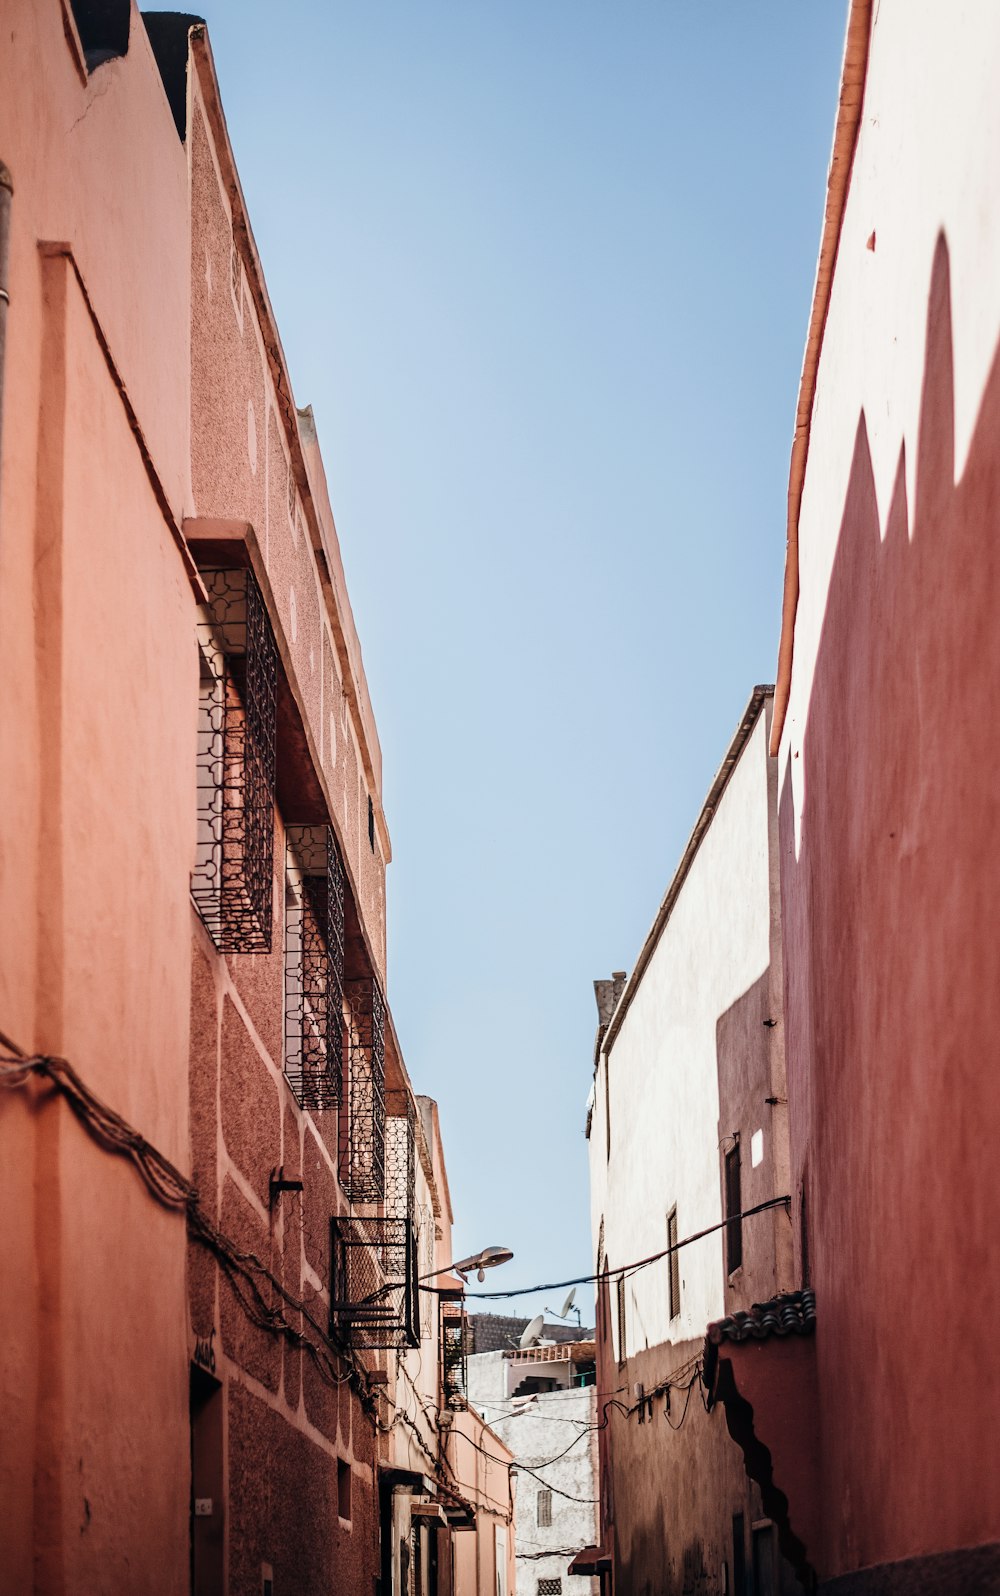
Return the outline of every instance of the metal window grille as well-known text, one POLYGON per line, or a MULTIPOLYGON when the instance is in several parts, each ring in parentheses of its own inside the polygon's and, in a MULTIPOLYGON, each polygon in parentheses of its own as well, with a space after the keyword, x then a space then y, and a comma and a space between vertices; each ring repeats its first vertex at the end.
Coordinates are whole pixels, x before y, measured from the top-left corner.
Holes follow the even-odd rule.
POLYGON ((385 1161, 385 1210, 387 1217, 413 1217, 415 1181, 415 1113, 412 1099, 408 1098, 404 1114, 391 1114, 386 1121, 385 1161))
POLYGON ((731 1274, 742 1264, 743 1252, 740 1151, 739 1139, 735 1138, 734 1146, 725 1153, 725 1194, 727 1223, 726 1234, 727 1273, 731 1274))
POLYGON ((342 1092, 345 890, 343 863, 330 826, 287 826, 286 838, 285 987, 285 1076, 300 1106, 315 1112, 338 1107, 342 1092))
POLYGON ((201 661, 197 764, 198 827, 196 861, 191 884, 193 900, 217 948, 222 952, 251 953, 271 951, 277 654, 269 620, 257 583, 249 570, 212 570, 200 572, 210 599, 198 625, 201 661))
POLYGON ((561 1578, 542 1578, 537 1581, 537 1596, 561 1596, 562 1590, 562 1583, 561 1578))
POLYGON ((413 1248, 412 1268, 398 1251, 402 1244, 402 1234, 397 1238, 396 1251, 391 1257, 387 1255, 387 1267, 394 1276, 408 1280, 412 1296, 407 1308, 408 1321, 418 1339, 420 1334, 419 1269, 418 1236, 414 1218, 415 1202, 415 1110, 412 1098, 407 1096, 405 1114, 391 1114, 386 1121, 385 1156, 385 1193, 384 1204, 386 1220, 406 1220, 406 1248, 413 1248))
POLYGON ((341 1182, 351 1202, 380 1203, 384 1200, 385 1180, 385 1126, 384 1001, 378 981, 374 976, 345 982, 345 994, 349 1008, 347 1104, 346 1136, 341 1147, 341 1182))
POLYGON ((392 1219, 382 1216, 357 1217, 331 1220, 331 1333, 359 1348, 398 1349, 419 1345, 419 1326, 414 1317, 416 1297, 416 1249, 412 1223, 407 1219, 392 1219))
POLYGON ((536 1519, 538 1527, 552 1527, 552 1491, 547 1489, 538 1490, 536 1501, 536 1519))
POLYGON ((679 1315, 681 1307, 680 1292, 679 1254, 676 1250, 679 1236, 676 1206, 667 1216, 667 1246, 672 1249, 668 1254, 668 1277, 669 1317, 672 1319, 679 1315))
POLYGON ((467 1381, 467 1319, 459 1303, 442 1298, 440 1313, 441 1380, 444 1406, 453 1409, 462 1409, 466 1405, 467 1381))

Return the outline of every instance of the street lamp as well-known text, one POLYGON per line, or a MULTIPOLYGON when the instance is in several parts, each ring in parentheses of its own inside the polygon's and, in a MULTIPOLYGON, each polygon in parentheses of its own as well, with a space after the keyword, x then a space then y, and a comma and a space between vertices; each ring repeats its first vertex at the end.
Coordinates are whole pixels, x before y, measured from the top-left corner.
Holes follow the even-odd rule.
POLYGON ((471 1256, 455 1262, 444 1268, 420 1277, 421 1281, 431 1279, 447 1273, 454 1272, 466 1283, 469 1272, 475 1270, 479 1281, 484 1281, 486 1269, 501 1265, 513 1259, 513 1252, 509 1249, 498 1246, 490 1246, 471 1256))

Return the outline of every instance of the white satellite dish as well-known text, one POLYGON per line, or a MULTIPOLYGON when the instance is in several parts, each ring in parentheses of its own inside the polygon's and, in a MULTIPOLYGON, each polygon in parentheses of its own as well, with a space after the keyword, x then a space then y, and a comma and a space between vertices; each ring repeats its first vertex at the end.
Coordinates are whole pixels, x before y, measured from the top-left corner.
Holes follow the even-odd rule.
POLYGON ((564 1319, 567 1317, 575 1301, 576 1288, 574 1286, 569 1292, 563 1304, 558 1317, 564 1319))
POLYGON ((538 1314, 531 1320, 522 1333, 519 1342, 520 1349, 527 1349, 535 1345, 540 1340, 540 1334, 544 1324, 544 1314, 538 1314))

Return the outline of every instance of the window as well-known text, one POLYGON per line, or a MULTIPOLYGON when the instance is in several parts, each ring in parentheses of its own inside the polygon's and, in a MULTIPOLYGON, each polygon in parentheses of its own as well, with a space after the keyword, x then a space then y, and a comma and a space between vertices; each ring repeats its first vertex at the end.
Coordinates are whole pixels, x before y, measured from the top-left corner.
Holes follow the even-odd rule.
POLYGON ((725 1182, 727 1273, 731 1275, 741 1266, 743 1257, 740 1152, 739 1136, 735 1136, 733 1145, 725 1154, 724 1176, 725 1182))
POLYGON ((198 628, 201 664, 197 750, 197 843, 191 887, 193 901, 216 947, 223 953, 271 952, 272 917, 277 654, 270 622, 257 584, 250 570, 208 570, 200 572, 209 600, 200 610, 198 628))
POLYGON ((370 793, 368 796, 368 834, 371 851, 374 852, 375 844, 375 828, 373 803, 370 793))
POLYGON ((616 1280, 617 1302, 618 1361, 621 1366, 626 1360, 627 1355, 626 1346, 626 1289, 624 1275, 619 1275, 616 1280))
POLYGON ((768 1520, 761 1520, 752 1524, 752 1557, 754 1589, 755 1596, 778 1596, 777 1562, 774 1524, 768 1520))
POLYGON ((377 978, 369 976, 345 982, 348 1022, 346 1037, 347 1077, 343 1096, 346 1112, 342 1119, 342 1133, 340 1149, 340 1178, 345 1192, 353 1203, 382 1203, 385 1195, 385 1148, 386 1126, 384 1027, 385 1004, 377 978))
POLYGON ((536 1521, 538 1527, 552 1527, 552 1492, 548 1489, 543 1489, 537 1492, 536 1503, 536 1521))
POLYGON ((71 8, 85 56, 88 72, 93 72, 98 66, 111 59, 127 55, 130 27, 130 5, 127 0, 71 0, 71 8))
POLYGON ((401 1350, 419 1345, 419 1325, 415 1320, 416 1280, 415 1238, 410 1220, 356 1215, 331 1219, 330 1318, 332 1336, 357 1348, 401 1350))
POLYGON ((337 1482, 338 1514, 340 1518, 349 1521, 351 1517, 351 1499, 352 1471, 350 1463, 343 1459, 338 1459, 337 1470, 337 1482))
POLYGON ((537 1580, 537 1596, 561 1596, 562 1590, 562 1582, 560 1578, 545 1578, 537 1580))
POLYGON ((299 1105, 312 1111, 335 1109, 341 1100, 342 1083, 345 889, 342 860, 331 828, 324 826, 287 826, 286 831, 285 948, 285 1076, 299 1105))
POLYGON ((672 1249, 668 1254, 668 1296, 669 1316, 671 1320, 679 1316, 681 1307, 680 1283, 678 1241, 678 1232, 677 1211, 675 1206, 667 1216, 667 1246, 672 1249))
POLYGON ((734 1596, 745 1596, 746 1586, 745 1518, 743 1513, 733 1514, 732 1523, 733 1555, 733 1586, 734 1596))

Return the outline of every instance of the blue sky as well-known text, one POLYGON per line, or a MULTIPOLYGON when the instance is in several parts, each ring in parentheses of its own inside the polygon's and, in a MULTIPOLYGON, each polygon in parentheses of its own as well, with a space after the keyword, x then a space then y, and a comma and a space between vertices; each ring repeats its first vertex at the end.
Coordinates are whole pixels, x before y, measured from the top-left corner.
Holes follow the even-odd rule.
POLYGON ((503 1242, 517 1258, 487 1282, 501 1289, 592 1270, 584 1122, 596 1018, 591 981, 632 964, 753 683, 773 680, 779 620, 788 457, 834 120, 847 0, 600 0, 283 0, 207 0, 207 17, 231 135, 298 402, 313 404, 384 753, 386 811, 396 856, 389 872, 389 995, 414 1085, 439 1099, 456 1221, 456 1254, 503 1242))

